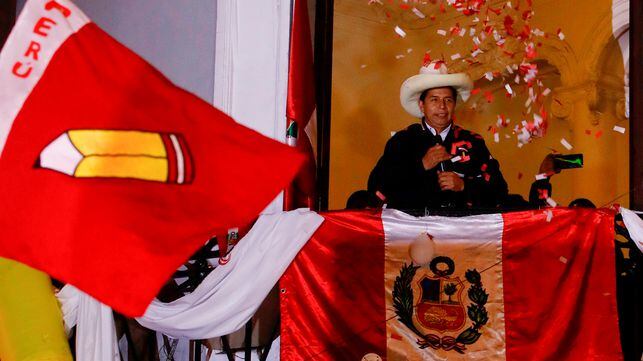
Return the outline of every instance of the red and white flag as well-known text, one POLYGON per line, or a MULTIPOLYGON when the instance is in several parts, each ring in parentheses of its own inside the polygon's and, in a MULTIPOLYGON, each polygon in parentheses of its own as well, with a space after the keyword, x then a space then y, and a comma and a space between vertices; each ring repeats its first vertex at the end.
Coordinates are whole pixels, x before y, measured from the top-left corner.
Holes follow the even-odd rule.
POLYGON ((607 210, 555 209, 549 212, 533 211, 454 218, 433 216, 416 218, 394 210, 378 212, 342 212, 325 214, 325 221, 301 252, 281 279, 281 360, 302 360, 622 360, 617 317, 613 236, 613 213, 607 210))
POLYGON ((121 312, 131 316, 140 315, 175 269, 212 236, 225 234, 228 228, 246 225, 287 185, 299 168, 303 157, 288 147, 242 126, 195 96, 175 86, 149 64, 102 31, 68 0, 29 0, 0 54, 0 217, 0 256, 18 260, 74 285, 121 312))
POLYGON ((287 140, 288 144, 298 149, 305 157, 305 162, 290 187, 285 190, 284 199, 284 209, 289 210, 304 207, 315 209, 316 170, 315 149, 317 133, 313 54, 310 27, 306 0, 294 0, 294 5, 290 44, 287 104, 286 108, 287 124, 287 140))

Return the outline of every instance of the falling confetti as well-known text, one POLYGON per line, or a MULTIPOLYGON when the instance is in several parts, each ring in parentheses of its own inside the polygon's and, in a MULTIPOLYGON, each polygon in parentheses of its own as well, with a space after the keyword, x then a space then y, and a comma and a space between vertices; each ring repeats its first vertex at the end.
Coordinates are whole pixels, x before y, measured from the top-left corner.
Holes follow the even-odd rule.
POLYGON ((412 12, 418 17, 421 19, 424 19, 426 17, 421 11, 414 7, 413 9, 412 7, 412 12))
POLYGON ((394 30, 395 30, 395 31, 399 36, 403 38, 406 37, 406 32, 403 30, 398 26, 396 26, 394 30))
POLYGON ((562 138, 560 142, 567 150, 571 150, 573 148, 571 144, 564 138, 562 138))
POLYGON ((624 134, 626 130, 624 127, 614 125, 613 130, 622 134, 624 134))

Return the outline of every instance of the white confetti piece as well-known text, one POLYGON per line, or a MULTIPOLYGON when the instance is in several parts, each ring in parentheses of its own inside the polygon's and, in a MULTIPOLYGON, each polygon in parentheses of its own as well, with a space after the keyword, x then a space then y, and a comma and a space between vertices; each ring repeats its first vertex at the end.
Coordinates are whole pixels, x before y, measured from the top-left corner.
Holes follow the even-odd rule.
POLYGON ((477 49, 473 52, 472 52, 471 56, 474 57, 475 57, 483 52, 481 49, 477 49))
POLYGON ((469 36, 472 37, 475 35, 476 31, 477 30, 473 27, 472 26, 469 30, 469 36))
POLYGON ((475 17, 474 18, 472 22, 474 23, 478 23, 480 20, 477 16, 475 17))
POLYGON ((567 150, 571 150, 573 148, 571 144, 564 138, 562 138, 560 142, 567 150))
POLYGON ((406 52, 407 50, 407 53, 410 53, 414 50, 411 48, 407 48, 406 52))
POLYGON ((514 81, 517 85, 518 83, 519 85, 520 79, 519 75, 516 75, 514 79, 514 81))
POLYGON ((412 7, 412 12, 421 19, 424 19, 426 17, 421 11, 414 7, 413 9, 412 7))
POLYGON ((460 161, 462 159, 461 156, 456 156, 452 158, 451 157, 451 162, 454 163, 460 161))
POLYGON ((359 68, 363 69, 367 67, 367 65, 365 64, 363 64, 359 66, 361 67, 359 68))
POLYGON ((550 88, 546 88, 542 93, 543 96, 547 96, 551 93, 551 89, 550 88))
POLYGON ((477 38, 479 37, 474 37, 473 40, 474 44, 478 45, 478 47, 481 43, 479 39, 477 38))
POLYGON ((493 73, 491 72, 486 72, 485 74, 485 78, 490 81, 494 80, 493 79, 493 73))
POLYGON ((405 57, 405 55, 401 54, 399 54, 394 57, 398 60, 405 57))
POLYGON ((466 33, 466 29, 464 28, 462 28, 459 33, 460 38, 461 37, 465 37, 464 36, 466 33))
POLYGON ((534 123, 536 126, 540 126, 543 122, 543 118, 538 114, 533 114, 534 122, 534 123))
POLYGON ((512 95, 513 95, 513 91, 510 85, 509 84, 505 84, 505 88, 507 92, 508 93, 512 95))
POLYGON ((536 180, 540 180, 547 179, 548 177, 546 173, 539 173, 541 174, 537 174, 535 177, 536 180))
POLYGON ((513 74, 514 72, 512 68, 508 65, 507 64, 506 68, 509 74, 513 74))
POLYGON ((563 257, 565 256, 560 256, 559 261, 564 264, 566 264, 568 262, 567 258, 563 257))
POLYGON ((395 27, 395 31, 400 37, 404 38, 406 36, 406 32, 398 26, 395 27))
POLYGON ((456 54, 451 55, 451 59, 454 60, 460 59, 461 57, 460 53, 456 53, 456 54))
POLYGON ((547 197, 546 199, 546 203, 553 208, 557 207, 557 202, 552 199, 553 198, 547 197))
POLYGON ((613 130, 622 134, 624 134, 626 130, 624 127, 616 126, 616 124, 613 128, 613 130))
POLYGON ((546 216, 546 220, 547 222, 551 222, 551 221, 553 217, 553 212, 550 210, 548 210, 545 212, 546 216))
POLYGON ((494 142, 499 143, 500 140, 499 133, 495 133, 494 136, 494 142))
POLYGON ((559 32, 558 35, 558 36, 560 40, 564 40, 565 38, 565 34, 564 36, 563 32, 559 32))
POLYGON ((438 35, 445 36, 447 35, 447 31, 442 29, 438 29, 437 32, 438 35))

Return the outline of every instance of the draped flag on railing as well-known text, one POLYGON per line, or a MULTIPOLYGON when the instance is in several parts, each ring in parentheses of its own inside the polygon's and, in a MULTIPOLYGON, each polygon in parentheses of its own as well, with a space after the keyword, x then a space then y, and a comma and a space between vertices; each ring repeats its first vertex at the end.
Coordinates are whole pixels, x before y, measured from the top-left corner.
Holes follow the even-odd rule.
POLYGON ((285 361, 298 360, 521 360, 621 360, 616 300, 613 212, 606 210, 574 209, 555 209, 550 211, 532 211, 453 218, 433 216, 417 218, 392 210, 377 212, 346 212, 325 214, 325 221, 294 261, 281 279, 281 359, 285 361))
POLYGON ((18 260, 74 285, 115 309, 130 316, 141 314, 173 271, 214 234, 225 235, 227 228, 246 225, 287 185, 299 168, 303 157, 288 147, 244 127, 192 94, 178 88, 146 62, 102 31, 68 0, 28 0, 0 55, 0 94, 0 256, 18 260))
POLYGON ((314 69, 310 27, 306 0, 294 0, 294 4, 290 43, 288 86, 288 91, 286 111, 287 121, 287 143, 296 148, 305 155, 306 160, 290 187, 286 189, 284 196, 284 209, 288 210, 303 207, 315 209, 316 170, 315 151, 317 129, 316 120, 316 109, 314 69))

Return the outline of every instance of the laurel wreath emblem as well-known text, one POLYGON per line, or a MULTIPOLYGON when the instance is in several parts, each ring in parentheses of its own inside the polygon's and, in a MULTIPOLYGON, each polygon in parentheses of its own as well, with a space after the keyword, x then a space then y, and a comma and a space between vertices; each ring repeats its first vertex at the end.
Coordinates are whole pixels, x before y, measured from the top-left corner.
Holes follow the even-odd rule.
POLYGON ((456 338, 449 336, 440 337, 439 335, 429 333, 425 335, 414 325, 412 319, 414 307, 413 302, 413 291, 411 287, 411 283, 417 271, 420 267, 405 263, 395 280, 392 294, 395 311, 399 321, 412 331, 419 337, 417 341, 419 348, 424 349, 428 347, 435 349, 443 349, 447 351, 453 350, 463 355, 467 345, 473 344, 480 338, 481 334, 480 330, 488 321, 488 315, 485 305, 488 300, 488 295, 482 286, 480 273, 475 269, 465 271, 465 278, 471 285, 467 293, 472 303, 467 307, 467 315, 472 322, 471 326, 460 333, 456 338))

